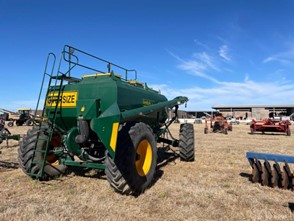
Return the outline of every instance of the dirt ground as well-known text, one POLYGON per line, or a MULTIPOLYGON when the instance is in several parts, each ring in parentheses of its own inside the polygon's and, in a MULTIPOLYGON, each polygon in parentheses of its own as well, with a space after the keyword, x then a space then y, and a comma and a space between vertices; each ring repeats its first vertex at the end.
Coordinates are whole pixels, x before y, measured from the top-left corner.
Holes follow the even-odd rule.
MULTIPOLYGON (((218 133, 203 134, 204 124, 194 124, 195 134, 195 162, 182 162, 177 158, 162 158, 163 162, 158 166, 154 183, 145 193, 137 197, 120 195, 112 189, 104 176, 100 176, 94 171, 85 176, 71 175, 47 182, 36 181, 27 176, 18 168, 17 153, 18 141, 9 141, 9 147, 4 141, 0 146, 1 150, 0 159, 0 220, 115 220, 294 220, 294 195, 293 191, 267 187, 251 183, 249 179, 251 172, 251 168, 245 156, 247 151, 251 151, 294 155, 293 136, 286 136, 282 134, 249 134, 249 126, 244 124, 233 126, 233 131, 226 135, 218 133)), ((25 134, 29 127, 18 127, 9 128, 13 134, 25 134)), ((174 124, 171 129, 175 137, 178 137, 179 124, 174 124)))

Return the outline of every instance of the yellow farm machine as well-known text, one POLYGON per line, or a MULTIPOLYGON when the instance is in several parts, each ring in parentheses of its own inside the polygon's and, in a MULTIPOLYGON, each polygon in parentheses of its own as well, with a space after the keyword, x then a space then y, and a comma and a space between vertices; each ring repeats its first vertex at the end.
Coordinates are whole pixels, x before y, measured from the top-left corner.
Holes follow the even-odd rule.
POLYGON ((2 113, 0 116, 2 120, 7 121, 8 121, 7 125, 10 127, 14 126, 15 123, 18 126, 26 125, 27 126, 32 126, 34 123, 33 117, 32 117, 30 108, 19 108, 17 112, 10 111, 2 108, 0 108, 0 112, 2 113))

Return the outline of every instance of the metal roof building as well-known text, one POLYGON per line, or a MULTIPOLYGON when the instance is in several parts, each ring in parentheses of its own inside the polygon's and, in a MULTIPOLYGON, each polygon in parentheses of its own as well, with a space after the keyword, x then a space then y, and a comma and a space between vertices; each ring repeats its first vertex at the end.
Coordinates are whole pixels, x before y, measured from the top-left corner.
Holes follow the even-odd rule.
POLYGON ((257 105, 253 105, 247 104, 249 105, 214 105, 212 108, 224 114, 225 115, 234 117, 245 118, 251 117, 252 118, 261 119, 282 115, 290 116, 294 111, 294 104, 281 104, 277 105, 269 104, 257 105))

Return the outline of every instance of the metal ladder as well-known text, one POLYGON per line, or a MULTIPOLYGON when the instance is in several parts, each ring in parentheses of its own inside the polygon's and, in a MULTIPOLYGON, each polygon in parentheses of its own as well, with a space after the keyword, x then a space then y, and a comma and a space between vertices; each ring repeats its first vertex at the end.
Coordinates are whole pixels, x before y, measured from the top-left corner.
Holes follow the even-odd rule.
MULTIPOLYGON (((49 77, 49 80, 47 89, 41 117, 41 121, 38 127, 37 137, 34 148, 32 158, 30 169, 28 174, 32 177, 37 178, 35 179, 40 179, 44 178, 45 167, 46 165, 46 160, 49 150, 49 144, 52 138, 54 131, 56 127, 56 117, 61 95, 61 92, 64 80, 66 78, 66 74, 62 74, 60 71, 60 65, 62 60, 62 56, 60 62, 58 69, 57 75, 53 76, 55 66, 56 58, 55 54, 49 52, 47 59, 43 77, 40 91, 34 117, 35 119, 37 111, 39 107, 42 94, 46 77, 49 77), (38 141, 45 141, 46 145, 46 148, 41 150, 37 149, 38 141), (46 106, 46 100, 50 96, 56 98, 55 102, 51 102, 50 107, 46 106), (51 119, 49 127, 43 126, 43 122, 44 118, 49 118, 51 119), (42 153, 43 155, 41 162, 36 159, 36 153, 42 153), (48 64, 52 57, 53 59, 52 66, 50 71, 48 73, 48 64), (46 137, 40 135, 44 128, 48 128, 47 133, 46 137), (39 168, 36 172, 32 171, 33 167, 39 164, 39 168)), ((49 165, 53 167, 53 165, 49 165)))

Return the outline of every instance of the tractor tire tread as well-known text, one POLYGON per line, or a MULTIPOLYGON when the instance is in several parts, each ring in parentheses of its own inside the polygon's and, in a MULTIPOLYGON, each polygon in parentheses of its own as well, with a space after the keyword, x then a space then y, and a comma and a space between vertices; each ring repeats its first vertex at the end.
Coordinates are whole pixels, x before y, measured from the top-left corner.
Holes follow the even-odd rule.
MULTIPOLYGON (((23 139, 20 143, 20 146, 18 150, 18 158, 19 164, 24 173, 30 176, 34 179, 37 178, 33 175, 29 174, 38 174, 41 169, 41 165, 38 163, 32 166, 32 160, 36 161, 41 163, 44 159, 44 153, 39 152, 35 152, 35 145, 37 141, 38 137, 38 133, 40 133, 39 138, 41 137, 45 139, 48 137, 43 133, 46 129, 46 125, 44 129, 39 129, 39 127, 34 127, 27 132, 23 139)), ((40 180, 48 180, 56 177, 66 173, 67 166, 61 164, 54 166, 47 163, 44 168, 44 172, 43 176, 38 178, 40 180)), ((37 149, 42 150, 47 146, 44 144, 44 140, 39 140, 37 145, 37 149)))
POLYGON ((195 157, 194 136, 194 129, 192 124, 185 123, 180 126, 180 139, 179 143, 180 153, 180 160, 189 162, 194 161, 195 157))
POLYGON ((117 167, 115 163, 111 157, 110 157, 107 152, 106 155, 105 163, 106 167, 105 172, 107 179, 112 187, 118 192, 122 194, 129 195, 131 192, 131 190, 129 186, 121 173, 117 167))

